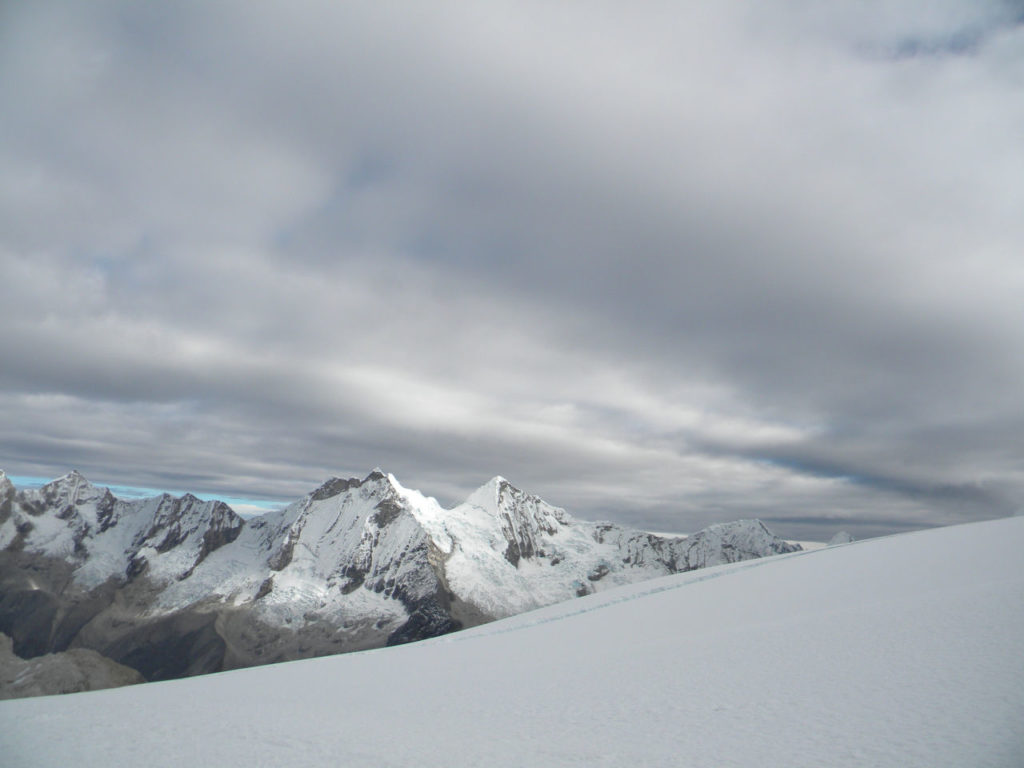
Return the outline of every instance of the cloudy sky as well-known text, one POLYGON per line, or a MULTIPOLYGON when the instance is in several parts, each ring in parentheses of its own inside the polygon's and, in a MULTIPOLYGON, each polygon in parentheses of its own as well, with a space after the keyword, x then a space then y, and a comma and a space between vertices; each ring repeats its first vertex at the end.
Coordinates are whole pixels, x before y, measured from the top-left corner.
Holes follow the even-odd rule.
POLYGON ((716 521, 759 515, 785 536, 826 538, 841 527, 861 536, 1017 513, 1024 502, 1024 3, 992 0, 473 3, 33 2, 0 5, 0 465, 12 475, 54 477, 76 467, 95 481, 270 501, 293 500, 333 474, 363 476, 376 465, 449 504, 498 473, 580 516, 685 532, 716 521))

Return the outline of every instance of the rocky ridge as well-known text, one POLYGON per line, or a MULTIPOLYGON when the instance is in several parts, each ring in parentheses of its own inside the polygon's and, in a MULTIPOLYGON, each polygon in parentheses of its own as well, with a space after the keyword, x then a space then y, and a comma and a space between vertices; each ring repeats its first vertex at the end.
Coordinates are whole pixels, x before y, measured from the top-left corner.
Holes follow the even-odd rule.
POLYGON ((47 654, 26 660, 14 655, 11 638, 0 632, 0 699, 20 698, 30 696, 80 692, 135 684, 145 682, 144 678, 135 670, 116 663, 92 650, 78 648, 59 653, 47 654))

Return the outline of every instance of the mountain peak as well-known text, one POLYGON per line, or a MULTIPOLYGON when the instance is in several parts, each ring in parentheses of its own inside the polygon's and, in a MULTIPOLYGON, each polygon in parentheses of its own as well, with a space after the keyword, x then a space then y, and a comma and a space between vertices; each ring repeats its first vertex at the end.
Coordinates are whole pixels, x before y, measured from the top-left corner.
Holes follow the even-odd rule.
POLYGON ((98 491, 78 470, 71 470, 70 472, 43 485, 41 490, 45 493, 61 496, 77 497, 84 493, 89 494, 89 492, 98 491))
POLYGON ((855 541, 854 537, 845 530, 841 530, 832 537, 827 544, 827 546, 834 546, 851 543, 855 541))
POLYGON ((353 489, 360 488, 367 485, 376 486, 378 490, 399 489, 399 485, 393 475, 386 473, 379 467, 375 467, 363 480, 353 477, 345 479, 339 476, 333 476, 323 483, 310 494, 311 501, 319 501, 333 497, 353 489))
POLYGON ((759 519, 746 519, 729 522, 713 524, 688 537, 684 543, 691 569, 765 556, 771 554, 784 554, 802 550, 799 544, 792 544, 778 537, 759 519))
POLYGON ((364 486, 369 485, 379 493, 402 492, 404 488, 393 474, 385 471, 379 467, 375 467, 366 477, 361 483, 356 483, 357 487, 360 485, 364 486))
POLYGON ((362 484, 358 479, 354 478, 345 479, 337 476, 334 476, 323 483, 317 489, 312 492, 311 497, 312 501, 317 501, 333 497, 354 487, 358 487, 362 484))
POLYGON ((465 503, 495 513, 499 508, 502 495, 509 492, 520 493, 509 481, 500 475, 496 475, 469 495, 465 503))

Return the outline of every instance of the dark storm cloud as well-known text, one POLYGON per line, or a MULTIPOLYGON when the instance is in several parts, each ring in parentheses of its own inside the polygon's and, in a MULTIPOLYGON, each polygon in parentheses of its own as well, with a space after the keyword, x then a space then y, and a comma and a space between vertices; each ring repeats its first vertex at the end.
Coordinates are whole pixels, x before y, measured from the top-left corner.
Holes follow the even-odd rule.
POLYGON ((361 474, 377 463, 449 503, 497 472, 582 516, 606 516, 670 531, 753 514, 792 521, 787 535, 824 531, 814 520, 860 521, 876 532, 1005 514, 1024 504, 1019 434, 1024 373, 1023 158, 1018 129, 1024 118, 1024 41, 1019 4, 925 0, 911 5, 793 2, 641 6, 435 3, 429 10, 308 2, 283 12, 264 4, 33 3, 6 10, 0 38, 0 98, 10 106, 0 137, 0 464, 15 474, 56 475, 72 465, 114 482, 283 499, 300 494, 331 473, 361 474))

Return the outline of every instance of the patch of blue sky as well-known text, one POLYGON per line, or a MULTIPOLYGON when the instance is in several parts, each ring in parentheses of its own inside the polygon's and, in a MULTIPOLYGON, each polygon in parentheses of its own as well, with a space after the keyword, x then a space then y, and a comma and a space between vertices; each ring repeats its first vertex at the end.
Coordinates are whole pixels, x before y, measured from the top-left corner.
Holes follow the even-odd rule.
MULTIPOLYGON (((246 516, 272 511, 286 505, 280 501, 237 497, 195 492, 190 492, 195 496, 205 501, 219 500, 231 506, 244 508, 246 516)), ((115 497, 126 499, 136 499, 157 496, 167 493, 173 496, 182 496, 186 491, 121 485, 105 484, 101 482, 93 482, 98 487, 107 487, 115 497)), ((38 489, 54 479, 34 476, 7 475, 17 489, 38 489)))
POLYGON ((26 476, 8 475, 8 478, 15 487, 21 489, 26 489, 39 488, 54 479, 31 476, 26 476))

